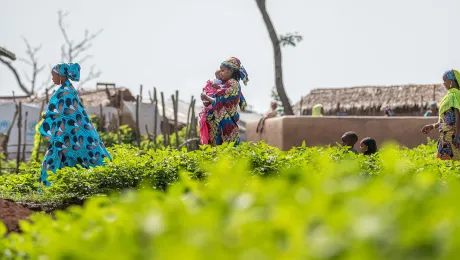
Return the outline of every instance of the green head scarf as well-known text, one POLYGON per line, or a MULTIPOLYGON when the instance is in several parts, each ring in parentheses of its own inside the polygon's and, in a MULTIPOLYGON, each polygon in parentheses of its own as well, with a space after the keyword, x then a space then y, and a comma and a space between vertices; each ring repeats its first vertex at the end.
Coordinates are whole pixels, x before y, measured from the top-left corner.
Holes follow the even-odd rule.
POLYGON ((323 106, 320 104, 318 104, 314 106, 312 110, 312 116, 317 116, 315 117, 322 116, 323 116, 321 112, 323 106))
MULTIPOLYGON (((456 108, 460 110, 460 90, 456 88, 451 88, 441 101, 439 111, 439 115, 441 116, 447 111, 452 108, 456 108)), ((456 70, 448 70, 444 75, 444 77, 450 80, 456 81, 457 83, 460 82, 460 72, 456 70)))

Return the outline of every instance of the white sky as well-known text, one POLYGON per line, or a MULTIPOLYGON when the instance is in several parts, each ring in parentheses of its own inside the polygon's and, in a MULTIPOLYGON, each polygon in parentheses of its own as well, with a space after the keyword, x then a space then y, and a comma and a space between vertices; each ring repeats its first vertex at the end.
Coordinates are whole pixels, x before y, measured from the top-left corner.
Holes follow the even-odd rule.
MULTIPOLYGON (((221 61, 231 56, 239 57, 249 73, 250 83, 242 89, 247 100, 257 111, 265 111, 270 102, 270 90, 274 84, 274 75, 272 46, 262 19, 254 0, 129 0, 85 0, 73 1, 51 0, 0 0, 0 45, 14 52, 19 56, 25 56, 25 46, 20 36, 25 36, 32 45, 44 44, 38 58, 44 65, 60 63, 60 49, 63 39, 57 24, 57 11, 61 9, 71 11, 67 21, 70 37, 76 40, 81 39, 86 28, 94 32, 103 27, 104 31, 94 42, 90 52, 95 57, 82 65, 82 75, 93 63, 104 73, 97 81, 114 82, 119 86, 129 87, 134 93, 138 93, 140 83, 148 90, 155 86, 169 97, 176 89, 180 89, 180 98, 189 101, 191 95, 198 97, 207 79, 212 78, 221 61)), ((296 31, 304 35, 304 41, 296 48, 283 48, 284 82, 289 98, 294 102, 313 88, 439 82, 444 71, 453 67, 460 68, 460 0, 267 0, 268 9, 279 34, 296 31)), ((11 95, 13 89, 21 95, 13 74, 4 65, 0 63, 0 95, 11 95)), ((39 82, 47 79, 48 71, 42 74, 39 82)), ((15 61, 22 72, 27 66, 15 61)), ((84 88, 94 88, 96 80, 84 88)))

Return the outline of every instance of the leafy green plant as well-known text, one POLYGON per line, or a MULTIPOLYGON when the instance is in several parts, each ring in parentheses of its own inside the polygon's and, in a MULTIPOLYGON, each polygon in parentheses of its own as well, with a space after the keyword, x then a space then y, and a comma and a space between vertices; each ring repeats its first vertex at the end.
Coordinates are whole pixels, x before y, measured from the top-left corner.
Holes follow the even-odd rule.
MULTIPOLYGON (((62 171, 56 175, 53 186, 49 190, 57 193, 91 191, 113 193, 108 196, 95 196, 87 201, 83 207, 75 206, 65 211, 55 212, 54 216, 38 213, 31 217, 32 222, 20 222, 23 233, 9 235, 0 239, 1 259, 250 259, 456 259, 458 249, 460 207, 455 206, 460 196, 458 177, 459 163, 436 160, 432 154, 435 144, 423 145, 413 150, 388 146, 372 157, 352 154, 339 147, 299 147, 285 153, 261 143, 256 145, 245 144, 235 148, 228 146, 215 148, 204 147, 200 150, 188 153, 169 149, 148 152, 138 157, 134 154, 140 150, 128 147, 116 147, 111 150, 115 159, 112 164, 90 170, 62 171), (138 187, 137 189, 118 193, 119 185, 138 187), (62 186, 73 181, 81 186, 62 186)), ((6 229, 0 227, 0 236, 6 229)))

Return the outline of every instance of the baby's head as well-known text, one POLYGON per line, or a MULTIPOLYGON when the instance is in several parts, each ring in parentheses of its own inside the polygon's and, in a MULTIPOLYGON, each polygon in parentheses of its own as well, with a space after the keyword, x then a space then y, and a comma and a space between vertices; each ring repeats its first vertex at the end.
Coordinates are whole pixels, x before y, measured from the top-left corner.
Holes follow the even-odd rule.
POLYGON ((221 70, 217 70, 215 73, 215 75, 216 79, 221 80, 222 80, 221 70))
POLYGON ((355 132, 349 131, 350 132, 346 132, 342 137, 342 142, 344 147, 345 146, 354 147, 354 146, 358 141, 358 136, 355 132))

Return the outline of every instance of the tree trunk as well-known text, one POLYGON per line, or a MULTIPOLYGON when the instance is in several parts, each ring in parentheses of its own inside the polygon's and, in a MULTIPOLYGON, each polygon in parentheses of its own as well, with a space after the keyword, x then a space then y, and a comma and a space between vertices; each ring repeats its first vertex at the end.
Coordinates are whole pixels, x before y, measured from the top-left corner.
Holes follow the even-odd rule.
POLYGON ((285 91, 284 87, 282 69, 282 56, 280 43, 279 39, 272 22, 266 9, 266 0, 255 0, 262 15, 263 19, 268 31, 271 41, 273 45, 274 52, 275 70, 275 83, 277 91, 282 103, 284 110, 285 115, 294 115, 291 105, 285 91))

